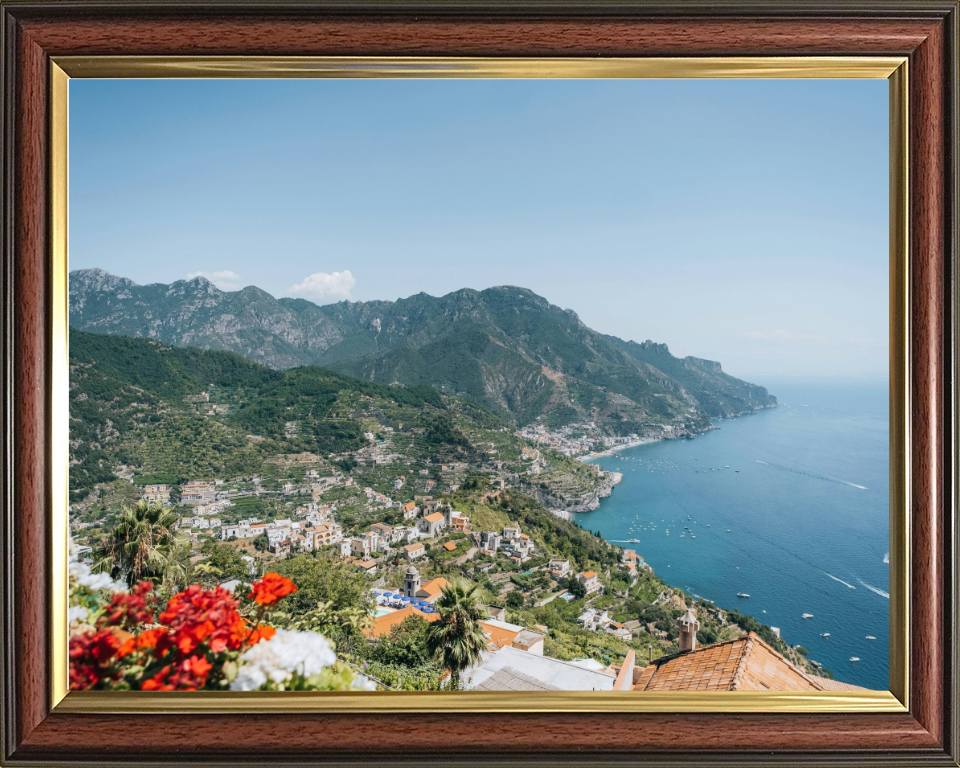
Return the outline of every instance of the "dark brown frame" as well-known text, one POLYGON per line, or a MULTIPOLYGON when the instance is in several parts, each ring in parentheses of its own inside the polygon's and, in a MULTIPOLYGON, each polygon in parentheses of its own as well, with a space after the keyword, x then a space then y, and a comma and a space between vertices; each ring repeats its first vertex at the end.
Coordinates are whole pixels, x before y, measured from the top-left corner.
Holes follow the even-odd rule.
POLYGON ((615 764, 623 763, 960 765, 957 598, 958 413, 957 408, 957 38, 958 2, 898 0, 756 3, 745 0, 690 0, 681 4, 631 2, 515 3, 314 3, 219 0, 74 0, 23 2, 0 0, 2 20, 2 225, 2 331, 3 399, 2 546, 2 740, 0 758, 6 765, 224 763, 615 764), (562 56, 884 55, 909 57, 910 355, 912 474, 910 712, 902 714, 440 714, 213 714, 120 716, 50 712, 48 592, 51 570, 47 548, 51 486, 47 465, 50 448, 49 376, 50 314, 48 133, 50 56, 86 54, 562 56))

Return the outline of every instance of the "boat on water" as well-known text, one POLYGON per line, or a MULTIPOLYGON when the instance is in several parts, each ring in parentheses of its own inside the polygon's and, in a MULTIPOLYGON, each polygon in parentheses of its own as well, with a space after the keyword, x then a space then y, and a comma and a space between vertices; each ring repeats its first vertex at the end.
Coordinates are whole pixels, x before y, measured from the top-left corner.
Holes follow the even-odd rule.
POLYGON ((750 595, 747 593, 742 593, 738 592, 736 597, 743 598, 750 598, 750 595))
POLYGON ((726 532, 731 532, 731 529, 726 529, 726 532))
POLYGON ((866 636, 866 638, 865 639, 873 641, 873 640, 877 640, 875 636, 866 636))
POLYGON ((830 637, 830 633, 821 633, 821 635, 819 636, 826 638, 830 637))
POLYGON ((813 614, 803 613, 802 616, 803 619, 809 619, 814 617, 814 615, 813 614))
POLYGON ((857 657, 850 657, 850 659, 848 659, 852 662, 859 662, 861 658, 857 657))
POLYGON ((691 538, 695 539, 696 537, 695 535, 691 534, 691 538))
POLYGON ((628 540, 628 543, 639 543, 640 540, 635 538, 633 538, 628 540))

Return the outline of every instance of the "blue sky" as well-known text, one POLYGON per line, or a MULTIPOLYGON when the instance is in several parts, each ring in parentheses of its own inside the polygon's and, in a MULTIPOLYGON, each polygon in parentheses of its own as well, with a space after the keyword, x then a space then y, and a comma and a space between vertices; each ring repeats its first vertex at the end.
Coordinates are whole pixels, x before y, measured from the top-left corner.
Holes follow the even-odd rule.
POLYGON ((717 359, 733 375, 883 376, 887 370, 888 172, 887 81, 462 80, 115 81, 73 80, 70 85, 70 269, 99 267, 142 284, 175 281, 201 272, 226 290, 254 284, 277 296, 295 295, 317 301, 389 299, 506 284, 521 285, 578 314, 589 327, 624 339, 664 341, 675 354, 717 359))

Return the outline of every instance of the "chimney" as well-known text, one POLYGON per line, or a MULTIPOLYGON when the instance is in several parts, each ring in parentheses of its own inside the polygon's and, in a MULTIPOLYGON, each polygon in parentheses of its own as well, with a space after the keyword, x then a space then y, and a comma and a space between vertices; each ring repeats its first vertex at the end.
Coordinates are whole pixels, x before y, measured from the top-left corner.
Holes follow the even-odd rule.
POLYGON ((688 609, 686 613, 678 620, 679 634, 679 649, 681 653, 695 650, 696 646, 696 635, 700 625, 695 615, 688 609))

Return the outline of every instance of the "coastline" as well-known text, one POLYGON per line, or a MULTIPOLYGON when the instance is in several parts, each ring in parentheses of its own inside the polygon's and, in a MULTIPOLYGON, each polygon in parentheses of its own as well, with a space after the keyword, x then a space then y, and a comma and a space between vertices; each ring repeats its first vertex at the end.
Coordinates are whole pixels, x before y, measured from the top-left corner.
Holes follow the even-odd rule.
POLYGON ((638 441, 617 445, 598 453, 594 452, 583 456, 577 457, 577 460, 584 463, 594 459, 611 456, 618 452, 648 444, 652 444, 661 441, 665 438, 643 438, 638 441))

